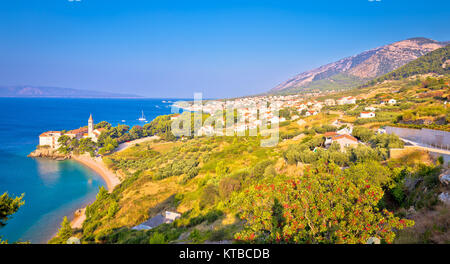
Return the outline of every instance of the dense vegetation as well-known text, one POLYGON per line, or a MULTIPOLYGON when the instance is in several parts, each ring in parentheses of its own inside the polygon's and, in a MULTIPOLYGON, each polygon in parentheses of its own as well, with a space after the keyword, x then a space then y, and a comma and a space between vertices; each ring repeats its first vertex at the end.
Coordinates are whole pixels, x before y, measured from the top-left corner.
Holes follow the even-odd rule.
POLYGON ((450 74, 450 63, 447 61, 450 60, 450 45, 437 49, 408 63, 405 65, 391 72, 377 78, 368 83, 372 85, 378 82, 382 82, 385 80, 398 80, 409 77, 414 75, 431 73, 442 74, 440 75, 450 74), (443 64, 447 62, 446 66, 443 64))
MULTIPOLYGON (((444 102, 449 99, 448 76, 420 77, 375 84, 376 85, 343 93, 337 96, 360 94, 357 105, 329 106, 316 116, 304 117, 302 122, 290 120, 293 115, 302 115, 293 109, 284 109, 280 114, 288 120, 279 124, 280 143, 272 147, 260 147, 261 136, 227 137, 174 137, 171 132, 172 116, 161 116, 143 127, 123 128, 118 130, 106 123, 101 124, 106 129, 99 144, 105 149, 103 160, 108 167, 124 176, 122 183, 109 193, 103 188, 99 191, 96 201, 87 207, 86 220, 80 230, 69 229, 65 221, 52 243, 62 243, 70 234, 79 237, 83 243, 201 243, 213 241, 228 243, 366 243, 373 238, 380 239, 382 243, 448 243, 448 221, 450 214, 448 207, 439 200, 437 195, 446 189, 440 184, 439 175, 446 166, 442 160, 421 151, 406 151, 394 159, 391 151, 404 148, 404 143, 396 136, 376 132, 383 125, 433 127, 446 130, 449 126, 448 107, 444 102), (337 142, 324 146, 324 133, 346 128, 353 128, 352 135, 360 141, 358 145, 342 148, 337 142), (181 218, 169 224, 163 224, 150 230, 132 230, 133 227, 166 210, 181 212, 181 218), (146 141, 119 152, 111 152, 117 142, 158 134, 162 140, 146 141), (375 107, 376 117, 364 119, 358 117, 368 107, 375 107), (380 103, 394 97, 398 102, 392 105, 380 103)), ((193 114, 184 114, 177 118, 191 118, 193 114)))
POLYGON ((402 148, 404 143, 395 136, 375 133, 371 128, 354 127, 354 135, 365 144, 342 151, 336 143, 326 150, 323 146, 323 133, 336 130, 326 123, 316 124, 307 129, 293 122, 281 128, 287 131, 295 129, 301 133, 312 129, 315 134, 303 136, 299 141, 288 140, 277 146, 268 148, 260 146, 258 137, 201 137, 182 141, 149 141, 120 152, 105 156, 104 161, 112 169, 124 173, 127 177, 111 194, 102 188, 97 196, 97 200, 86 209, 87 218, 81 230, 69 230, 63 222, 59 234, 50 242, 57 243, 71 234, 80 237, 84 243, 203 243, 209 241, 233 241, 237 243, 366 243, 369 238, 376 237, 384 243, 396 242, 396 236, 401 235, 401 239, 411 239, 406 235, 414 222, 403 213, 410 205, 430 211, 437 203, 438 182, 436 173, 441 170, 439 164, 422 165, 389 159, 389 148, 402 148), (134 230, 130 228, 165 210, 180 211, 183 217, 170 224, 164 224, 150 230, 134 230), (423 187, 419 185, 412 189, 407 188, 410 177, 423 178, 428 189, 426 197, 422 197, 423 187), (316 199, 318 193, 322 199, 316 199), (405 233, 398 233, 405 228, 405 233))

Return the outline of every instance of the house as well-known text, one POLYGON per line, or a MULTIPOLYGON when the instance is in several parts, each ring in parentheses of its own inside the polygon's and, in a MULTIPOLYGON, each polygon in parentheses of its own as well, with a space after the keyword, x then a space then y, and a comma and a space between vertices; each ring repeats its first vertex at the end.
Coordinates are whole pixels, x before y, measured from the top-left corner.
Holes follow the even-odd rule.
POLYGON ((59 145, 58 140, 62 133, 59 131, 49 131, 42 133, 39 137, 39 146, 48 146, 53 149, 59 148, 59 145))
POLYGON ((305 115, 306 117, 316 115, 318 114, 317 111, 316 111, 308 110, 310 111, 306 111, 305 115))
POLYGON ((358 140, 352 136, 348 135, 337 135, 331 137, 331 143, 336 142, 340 145, 341 151, 344 151, 346 147, 348 147, 353 146, 358 144, 358 140))
POLYGON ((106 130, 106 128, 97 128, 99 129, 94 129, 93 133, 95 137, 95 140, 96 142, 101 133, 105 132, 106 130))
POLYGON ((161 214, 159 214, 138 225, 133 227, 132 229, 135 230, 148 230, 156 227, 164 223, 165 221, 165 217, 161 214))
POLYGON ((349 97, 343 97, 337 100, 336 99, 336 103, 339 105, 350 104, 356 104, 356 98, 351 96, 347 96, 349 97))
POLYGON ((397 102, 396 100, 391 98, 392 99, 383 99, 381 102, 382 105, 387 104, 393 105, 397 103, 397 102))
POLYGON ((360 118, 371 118, 375 117, 375 113, 373 112, 361 112, 360 114, 360 118))
POLYGON ((65 135, 73 139, 73 138, 80 139, 87 135, 88 135, 88 128, 84 127, 82 127, 77 129, 71 130, 65 133, 65 135))
POLYGON ((327 147, 330 145, 331 145, 332 141, 332 137, 339 135, 338 133, 334 132, 327 132, 324 134, 325 140, 324 144, 326 148, 327 147))
POLYGON ((174 212, 169 211, 165 211, 165 214, 160 213, 144 222, 132 228, 134 230, 148 230, 156 227, 162 224, 169 223, 171 223, 177 219, 181 217, 181 214, 174 212))
POLYGON ((181 217, 181 214, 179 213, 168 211, 166 211, 165 214, 166 222, 168 221, 172 222, 176 220, 176 219, 181 217))
POLYGON ((343 135, 352 135, 352 132, 353 128, 351 127, 346 127, 344 128, 343 128, 337 131, 338 134, 343 135))

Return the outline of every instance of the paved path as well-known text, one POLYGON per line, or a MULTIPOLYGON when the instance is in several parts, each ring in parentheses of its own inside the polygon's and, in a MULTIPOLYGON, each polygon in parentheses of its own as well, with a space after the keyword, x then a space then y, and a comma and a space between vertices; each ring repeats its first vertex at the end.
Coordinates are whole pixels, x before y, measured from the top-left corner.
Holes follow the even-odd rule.
POLYGON ((130 147, 143 142, 151 140, 156 140, 161 138, 158 136, 149 136, 151 137, 146 137, 139 139, 138 139, 128 142, 121 143, 114 151, 115 152, 119 152, 124 150, 130 147))

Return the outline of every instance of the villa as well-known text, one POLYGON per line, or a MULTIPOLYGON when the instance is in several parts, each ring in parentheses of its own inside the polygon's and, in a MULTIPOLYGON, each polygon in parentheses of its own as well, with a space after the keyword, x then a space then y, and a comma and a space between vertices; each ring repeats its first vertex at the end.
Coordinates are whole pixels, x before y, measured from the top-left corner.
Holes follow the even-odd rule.
POLYGON ((337 142, 340 146, 341 151, 344 151, 346 147, 352 146, 358 144, 358 140, 354 137, 350 135, 346 134, 339 134, 335 132, 327 132, 324 134, 325 140, 324 144, 327 149, 333 142, 337 142))
POLYGON ((336 142, 340 145, 341 151, 344 151, 346 147, 348 147, 353 146, 358 144, 358 140, 354 137, 349 135, 336 135, 331 138, 331 142, 336 142))

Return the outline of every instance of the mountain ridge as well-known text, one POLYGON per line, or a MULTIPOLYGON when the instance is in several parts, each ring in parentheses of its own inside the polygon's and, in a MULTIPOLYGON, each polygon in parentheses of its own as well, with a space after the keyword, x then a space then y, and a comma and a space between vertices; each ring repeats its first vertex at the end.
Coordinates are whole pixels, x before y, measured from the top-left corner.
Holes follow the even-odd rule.
POLYGON ((77 89, 57 87, 45 86, 21 85, 12 85, 8 86, 0 86, 0 97, 32 98, 38 97, 41 98, 59 97, 60 98, 142 98, 142 96, 131 94, 125 94, 106 92, 77 89))
POLYGON ((420 37, 415 37, 385 45, 356 54, 302 73, 298 74, 270 90, 269 93, 284 93, 313 90, 314 89, 327 90, 334 89, 338 90, 357 87, 375 78, 392 71, 419 57, 439 48, 444 47, 447 42, 439 42, 431 39, 420 37), (336 85, 336 77, 342 81, 336 85))

